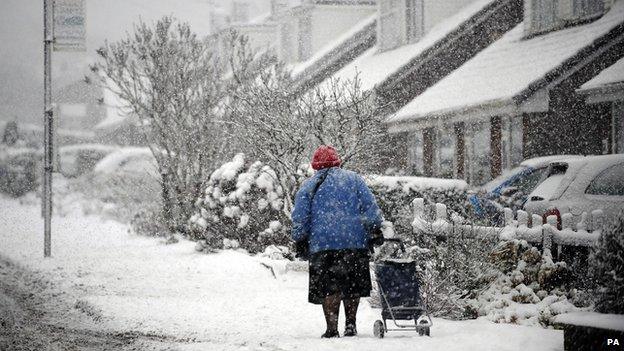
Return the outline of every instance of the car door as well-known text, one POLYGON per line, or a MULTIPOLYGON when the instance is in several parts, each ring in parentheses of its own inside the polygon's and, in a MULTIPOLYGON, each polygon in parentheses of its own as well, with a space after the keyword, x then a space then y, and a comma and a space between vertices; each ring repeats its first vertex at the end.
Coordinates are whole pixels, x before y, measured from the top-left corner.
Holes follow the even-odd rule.
POLYGON ((600 172, 588 185, 583 195, 584 202, 576 204, 577 210, 582 209, 589 213, 596 209, 601 209, 607 218, 612 218, 618 215, 624 208, 624 162, 622 162, 608 167, 600 172))

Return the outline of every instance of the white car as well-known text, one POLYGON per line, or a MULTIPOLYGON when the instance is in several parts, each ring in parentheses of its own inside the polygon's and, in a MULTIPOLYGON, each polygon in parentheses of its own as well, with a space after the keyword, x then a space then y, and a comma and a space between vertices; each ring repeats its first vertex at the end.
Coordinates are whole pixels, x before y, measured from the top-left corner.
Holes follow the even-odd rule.
POLYGON ((578 223, 583 212, 590 214, 595 210, 603 210, 605 219, 614 218, 624 211, 624 154, 613 154, 615 155, 592 156, 551 163, 546 179, 537 187, 530 194, 524 208, 527 212, 545 217, 555 214, 561 222, 561 214, 572 213, 574 217, 574 223, 578 223))

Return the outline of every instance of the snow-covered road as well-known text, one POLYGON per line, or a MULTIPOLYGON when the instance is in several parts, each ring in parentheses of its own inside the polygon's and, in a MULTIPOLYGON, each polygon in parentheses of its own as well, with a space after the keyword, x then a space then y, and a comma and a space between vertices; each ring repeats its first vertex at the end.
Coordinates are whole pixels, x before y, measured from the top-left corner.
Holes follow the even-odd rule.
POLYGON ((435 350, 563 350, 563 335, 561 331, 530 327, 494 324, 486 320, 454 321, 435 319, 431 338, 417 336, 414 332, 390 333, 383 341, 372 337, 372 324, 379 316, 379 311, 370 308, 366 301, 361 304, 358 323, 359 337, 333 340, 320 340, 324 325, 321 308, 307 303, 307 278, 305 273, 285 270, 276 262, 276 277, 260 263, 262 259, 229 250, 216 254, 202 254, 194 251, 194 243, 184 240, 167 246, 161 239, 140 237, 128 233, 128 228, 123 224, 74 211, 53 220, 53 258, 42 259, 42 222, 37 202, 26 202, 0 197, 0 255, 48 277, 63 299, 95 320, 93 327, 101 331, 132 332, 154 337, 141 339, 143 346, 156 349, 195 350, 217 349, 226 350, 435 350))

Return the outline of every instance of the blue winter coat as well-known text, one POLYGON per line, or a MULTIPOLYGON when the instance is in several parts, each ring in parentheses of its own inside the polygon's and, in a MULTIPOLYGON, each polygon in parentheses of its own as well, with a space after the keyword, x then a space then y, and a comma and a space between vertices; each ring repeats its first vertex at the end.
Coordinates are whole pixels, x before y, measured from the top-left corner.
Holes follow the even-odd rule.
POLYGON ((292 218, 293 225, 292 238, 295 242, 308 238, 310 253, 314 253, 326 250, 351 249, 367 249, 372 231, 381 226, 383 219, 380 211, 371 192, 362 178, 357 173, 334 167, 317 171, 314 176, 304 182, 296 195, 292 218), (329 172, 324 181, 319 187, 311 204, 311 194, 321 175, 325 172, 329 172))

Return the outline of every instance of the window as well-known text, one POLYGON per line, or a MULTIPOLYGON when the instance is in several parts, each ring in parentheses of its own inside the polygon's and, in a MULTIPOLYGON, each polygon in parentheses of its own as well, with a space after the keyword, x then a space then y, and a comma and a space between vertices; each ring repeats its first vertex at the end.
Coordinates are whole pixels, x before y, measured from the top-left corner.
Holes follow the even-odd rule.
POLYGON ((424 173, 423 145, 423 136, 422 131, 417 131, 411 134, 411 146, 408 151, 409 162, 412 170, 412 175, 423 175, 424 173))
POLYGON ((606 11, 605 0, 527 0, 526 10, 527 22, 526 35, 530 36, 562 28, 567 26, 598 17, 606 11))
POLYGON ((547 171, 547 166, 542 168, 536 169, 523 175, 519 177, 509 185, 517 188, 520 191, 524 194, 528 194, 532 192, 540 182, 545 175, 547 171))
POLYGON ((378 38, 378 43, 380 51, 390 50, 402 44, 402 39, 403 35, 400 24, 401 20, 400 11, 402 7, 399 0, 379 0, 379 7, 378 38))
POLYGON ((490 166, 490 160, 491 146, 490 139, 491 135, 490 130, 491 126, 489 121, 488 121, 466 125, 466 134, 468 138, 467 153, 469 169, 469 183, 476 185, 483 184, 491 179, 490 166))
POLYGON ((416 42, 423 36, 424 32, 424 20, 423 22, 424 5, 423 0, 405 0, 405 4, 406 28, 406 39, 408 43, 416 42))
POLYGON ((604 11, 604 0, 567 0, 572 2, 572 20, 580 20, 595 17, 601 15, 604 11))
POLYGON ((608 168, 602 172, 591 182, 586 191, 586 194, 597 195, 624 196, 624 163, 621 163, 608 168))

